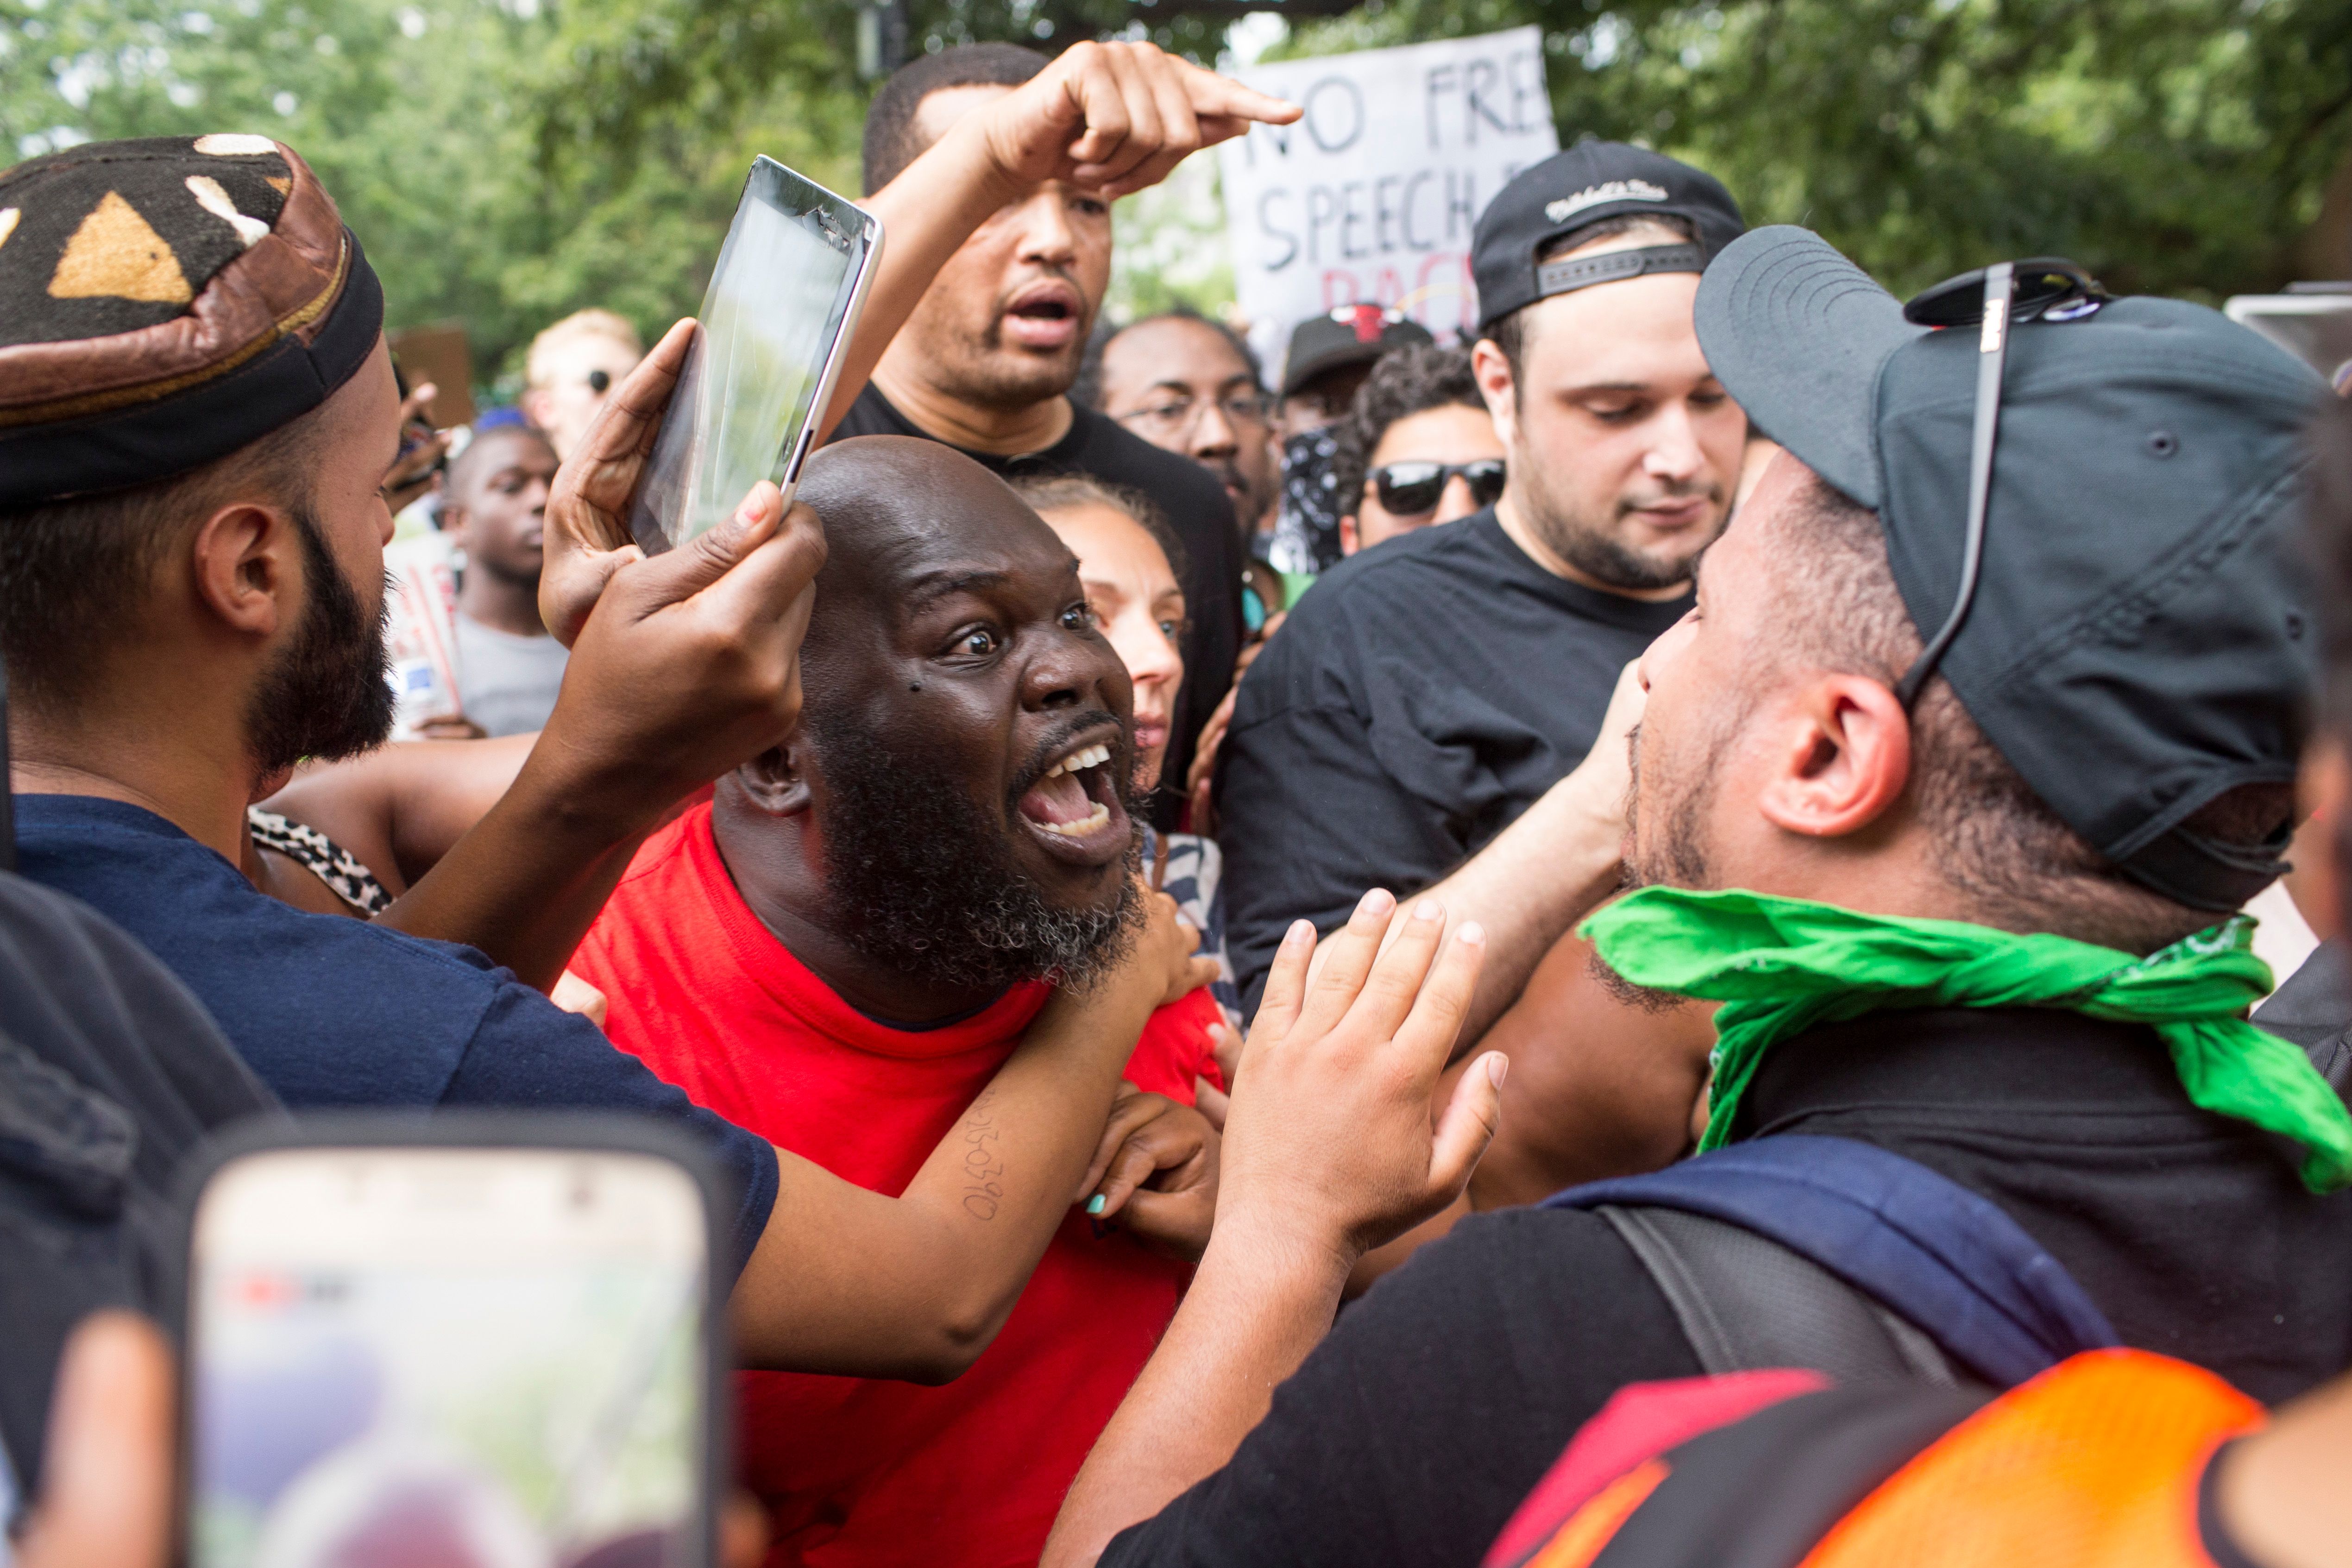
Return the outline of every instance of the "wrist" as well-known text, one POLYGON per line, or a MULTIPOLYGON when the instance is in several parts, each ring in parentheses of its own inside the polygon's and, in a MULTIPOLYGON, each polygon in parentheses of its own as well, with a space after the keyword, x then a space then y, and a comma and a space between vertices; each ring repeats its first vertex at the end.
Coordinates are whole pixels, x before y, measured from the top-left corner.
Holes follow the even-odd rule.
POLYGON ((596 852, 644 836, 656 824, 674 799, 666 799, 627 763, 599 763, 592 748, 566 743, 559 730, 560 713, 548 727, 495 809, 527 816, 535 828, 583 851, 596 852))
POLYGON ((948 189, 982 216, 1021 198, 1031 184, 1015 171, 1010 155, 998 138, 1003 105, 1013 96, 1009 94, 1003 100, 959 121, 940 142, 944 167, 940 171, 948 189))
POLYGON ((1221 1186, 1215 1219, 1202 1268, 1229 1268, 1264 1292, 1313 1297, 1328 1293, 1335 1305, 1363 1249, 1339 1226, 1320 1224, 1286 1205, 1239 1194, 1228 1184, 1221 1186))

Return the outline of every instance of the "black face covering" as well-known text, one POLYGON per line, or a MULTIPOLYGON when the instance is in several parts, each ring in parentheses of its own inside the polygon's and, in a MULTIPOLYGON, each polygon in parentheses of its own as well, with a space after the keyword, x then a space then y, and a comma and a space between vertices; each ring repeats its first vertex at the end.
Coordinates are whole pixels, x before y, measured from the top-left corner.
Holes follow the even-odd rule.
MULTIPOLYGON (((1132 876, 1122 879, 1120 898, 1108 909, 1062 910, 1048 904, 1036 886, 1013 866, 1003 833, 971 804, 962 781, 927 752, 903 756, 887 751, 858 726, 823 710, 807 719, 831 800, 823 826, 833 928, 870 958, 939 983, 992 991, 1055 973, 1081 986, 1119 961, 1142 921, 1142 909, 1132 876)), ((1139 816, 1137 800, 1123 794, 1131 818, 1139 816)))
POLYGON ((306 759, 334 760, 356 754, 382 743, 392 731, 395 699, 387 679, 388 656, 383 615, 370 624, 355 592, 332 558, 313 518, 299 509, 293 514, 303 542, 309 603, 298 635, 256 691, 247 718, 249 742, 262 773, 285 771, 306 759))

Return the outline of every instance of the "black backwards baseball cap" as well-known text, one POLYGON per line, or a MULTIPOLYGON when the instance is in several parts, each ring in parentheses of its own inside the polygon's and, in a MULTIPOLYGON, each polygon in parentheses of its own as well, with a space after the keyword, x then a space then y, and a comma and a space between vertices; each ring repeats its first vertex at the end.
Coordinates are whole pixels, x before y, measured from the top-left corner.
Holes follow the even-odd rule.
POLYGON ((1490 202, 1475 227, 1472 263, 1481 328, 1546 297, 1654 272, 1703 272, 1714 257, 1745 230, 1739 208, 1726 188, 1711 175, 1662 154, 1630 144, 1586 141, 1520 172, 1490 202), (1676 216, 1687 221, 1698 236, 1696 243, 1633 248, 1549 262, 1538 260, 1545 249, 1565 235, 1605 219, 1622 216, 1676 216))
MULTIPOLYGON (((2285 832, 2259 852, 2214 842, 2183 827, 2184 819, 2235 786, 2294 780, 2318 667, 2317 618, 2299 533, 2305 427, 2325 389, 2315 374, 2287 353, 2208 308, 2142 296, 2011 327, 1976 595, 1938 669, 1984 734, 2058 816, 2134 879, 2179 904, 2215 912, 2234 910, 2282 873, 2285 832)), ((1705 273, 1696 305, 1696 333, 1710 366, 1758 429, 1881 520, 1895 584, 1923 641, 1944 625, 1960 590, 1980 335, 1974 325, 1934 331, 1906 321, 1902 305, 1843 255, 1809 230, 1774 226, 1732 242, 1705 273)))
POLYGON ((0 510, 167 479, 229 454, 319 406, 366 361, 380 333, 384 308, 380 286, 325 189, 291 149, 260 135, 217 134, 86 143, 0 171, 0 510))
POLYGON ((1301 321, 1293 331, 1286 350, 1280 392, 1284 397, 1297 395, 1312 379, 1337 369, 1372 363, 1394 348, 1433 344, 1433 337, 1424 327, 1404 316, 1400 310, 1368 303, 1339 307, 1301 321))

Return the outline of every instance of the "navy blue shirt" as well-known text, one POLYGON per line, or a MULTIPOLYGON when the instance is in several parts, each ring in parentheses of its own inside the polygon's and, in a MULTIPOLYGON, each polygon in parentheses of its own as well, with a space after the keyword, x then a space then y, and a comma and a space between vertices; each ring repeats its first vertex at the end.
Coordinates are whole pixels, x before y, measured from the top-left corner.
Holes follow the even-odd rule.
POLYGON ((193 991, 249 1067, 289 1108, 487 1107, 578 1110, 651 1115, 679 1123, 704 1140, 741 1198, 733 1230, 738 1270, 763 1231, 779 1186, 774 1150, 765 1142, 693 1104, 581 1016, 563 1010, 470 947, 421 938, 346 917, 303 912, 258 891, 236 868, 163 818, 136 805, 82 795, 16 795, 19 870, 29 879, 84 900, 128 931, 193 991))

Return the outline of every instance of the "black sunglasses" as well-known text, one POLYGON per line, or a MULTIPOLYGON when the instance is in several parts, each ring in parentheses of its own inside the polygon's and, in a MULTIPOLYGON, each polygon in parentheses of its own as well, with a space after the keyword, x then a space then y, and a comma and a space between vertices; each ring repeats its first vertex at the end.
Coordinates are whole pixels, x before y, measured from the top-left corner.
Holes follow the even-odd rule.
POLYGON ((1980 570, 2010 325, 2041 321, 2056 322, 2081 319, 2096 311, 2109 298, 2103 287, 2084 269, 2064 258, 2041 258, 1996 264, 1947 279, 1915 296, 1903 309, 1906 321, 1936 329, 1979 326, 1979 360, 1973 419, 1967 520, 1959 592, 1946 620, 1894 689, 1907 712, 1959 630, 1971 605, 1980 570))
POLYGON ((1371 471, 1378 498, 1382 509, 1398 517, 1423 516, 1435 510, 1450 480, 1457 474, 1465 479, 1474 500, 1481 508, 1495 503, 1505 489, 1507 471, 1504 458, 1476 460, 1464 464, 1410 461, 1388 464, 1371 471))

